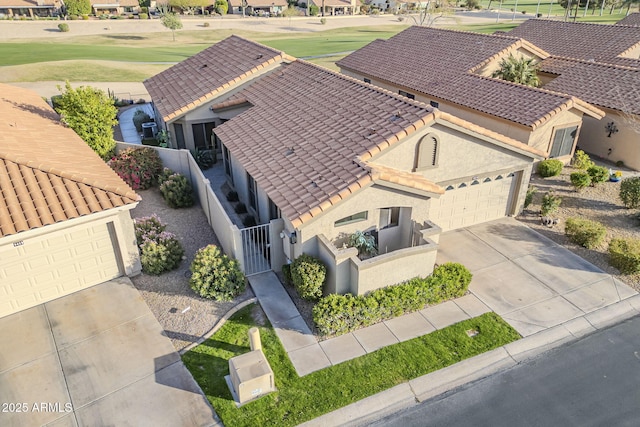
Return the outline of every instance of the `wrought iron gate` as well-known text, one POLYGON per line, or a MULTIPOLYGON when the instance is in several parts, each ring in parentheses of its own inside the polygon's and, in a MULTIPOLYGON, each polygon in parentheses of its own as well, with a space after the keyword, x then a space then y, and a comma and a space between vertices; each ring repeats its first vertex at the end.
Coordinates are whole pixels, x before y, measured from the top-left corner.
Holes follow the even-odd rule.
POLYGON ((244 272, 247 276, 271 270, 270 259, 270 224, 265 224, 241 229, 244 268, 244 272))

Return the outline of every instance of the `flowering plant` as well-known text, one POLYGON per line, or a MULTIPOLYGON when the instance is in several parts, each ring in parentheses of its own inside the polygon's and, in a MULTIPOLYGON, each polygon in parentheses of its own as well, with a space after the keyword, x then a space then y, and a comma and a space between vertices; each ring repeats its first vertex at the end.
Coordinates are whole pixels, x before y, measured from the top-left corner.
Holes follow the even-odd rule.
POLYGON ((618 178, 622 177, 622 172, 620 171, 616 171, 611 174, 612 177, 618 178))
POLYGON ((131 148, 122 151, 111 159, 108 163, 111 168, 134 190, 140 189, 143 190, 150 188, 155 183, 158 176, 162 170, 162 162, 156 151, 148 147, 139 149, 131 148))

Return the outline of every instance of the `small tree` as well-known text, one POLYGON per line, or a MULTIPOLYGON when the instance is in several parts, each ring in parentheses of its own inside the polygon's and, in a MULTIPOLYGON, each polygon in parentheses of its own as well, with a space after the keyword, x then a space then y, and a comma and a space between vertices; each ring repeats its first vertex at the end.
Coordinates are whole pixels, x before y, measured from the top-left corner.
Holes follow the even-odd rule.
POLYGON ((175 41, 175 30, 182 29, 183 25, 180 18, 174 13, 170 12, 163 15, 161 19, 161 24, 172 31, 173 41, 175 41))
POLYGON ((216 0, 214 5, 216 12, 220 15, 226 15, 228 11, 228 4, 226 0, 216 0))
POLYGON ((57 100, 58 106, 56 111, 60 114, 62 122, 70 127, 100 156, 106 160, 110 158, 115 148, 115 142, 113 138, 113 127, 117 122, 116 116, 117 112, 113 99, 99 89, 82 86, 74 90, 67 80, 64 92, 58 87, 62 94, 57 100))
POLYGON ((72 16, 78 16, 87 15, 91 13, 91 5, 90 0, 65 0, 64 4, 66 10, 66 14, 72 16))
POLYGON ((527 86, 536 87, 540 86, 540 81, 537 75, 537 68, 533 58, 517 58, 510 54, 509 57, 502 60, 499 65, 501 67, 493 73, 492 77, 497 78, 516 83, 522 84, 527 86))

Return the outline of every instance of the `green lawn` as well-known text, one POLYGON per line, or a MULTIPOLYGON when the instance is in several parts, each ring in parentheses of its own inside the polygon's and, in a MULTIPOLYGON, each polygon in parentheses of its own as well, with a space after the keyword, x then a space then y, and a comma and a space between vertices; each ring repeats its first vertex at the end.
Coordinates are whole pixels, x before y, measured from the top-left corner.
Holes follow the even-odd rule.
POLYGON ((256 324, 254 318, 261 319, 259 306, 251 305, 235 314, 218 332, 202 344, 183 355, 183 360, 226 426, 293 426, 400 384, 519 339, 519 334, 494 313, 489 313, 415 339, 384 348, 361 357, 313 373, 301 378, 296 373, 272 328, 267 324, 259 325, 264 351, 274 372, 277 391, 239 408, 233 402, 224 378, 228 373, 228 360, 232 357, 249 351, 247 330, 256 324), (471 339, 465 332, 470 329, 478 330, 479 334, 471 339))
MULTIPOLYGON (((523 10, 530 14, 541 13, 543 18, 552 17, 563 17, 565 14, 565 9, 556 1, 551 2, 547 1, 539 3, 537 0, 506 0, 502 2, 501 10, 506 11, 511 11, 511 13, 501 14, 500 21, 505 21, 510 20, 513 15, 513 10, 516 10, 516 15, 521 14, 523 10)), ((613 24, 623 18, 626 14, 626 6, 621 12, 619 7, 610 14, 610 7, 604 7, 603 16, 599 16, 600 12, 599 8, 595 10, 589 9, 585 17, 583 8, 578 11, 577 22, 593 22, 613 24)), ((481 0, 480 4, 485 9, 489 7, 496 10, 501 4, 499 0, 481 0)), ((637 6, 631 11, 637 10, 637 6)))

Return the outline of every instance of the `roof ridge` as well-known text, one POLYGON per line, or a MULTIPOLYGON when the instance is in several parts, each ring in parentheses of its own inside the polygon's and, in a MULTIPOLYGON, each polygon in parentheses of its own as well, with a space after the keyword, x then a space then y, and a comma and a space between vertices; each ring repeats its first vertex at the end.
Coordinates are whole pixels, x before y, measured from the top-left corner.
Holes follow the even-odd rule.
MULTIPOLYGON (((548 59, 556 59, 563 60, 569 62, 575 62, 582 63, 588 65, 594 65, 601 66, 629 71, 633 71, 640 72, 640 68, 637 68, 629 66, 593 60, 589 60, 559 55, 550 55, 548 59)), ((634 60, 631 58, 624 58, 629 59, 634 60)))
MULTIPOLYGON (((233 34, 220 41, 222 41, 228 39, 234 38, 242 40, 242 41, 251 43, 267 49, 279 54, 283 56, 288 56, 285 52, 263 44, 236 34, 233 34)), ((217 42, 210 46, 213 46, 220 42, 217 42)))

